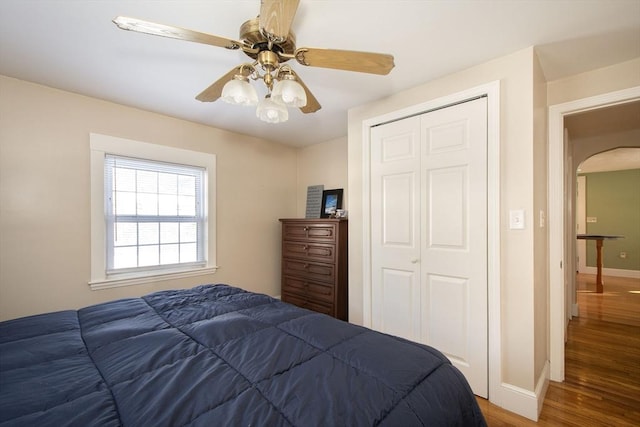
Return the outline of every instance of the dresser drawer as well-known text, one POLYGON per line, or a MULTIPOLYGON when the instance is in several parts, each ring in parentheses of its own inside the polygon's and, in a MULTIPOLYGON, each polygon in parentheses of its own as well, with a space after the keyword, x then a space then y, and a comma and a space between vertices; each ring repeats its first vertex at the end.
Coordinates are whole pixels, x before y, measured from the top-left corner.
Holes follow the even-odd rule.
POLYGON ((299 295, 308 297, 308 299, 332 304, 334 300, 334 286, 330 284, 317 283, 300 278, 288 276, 283 276, 282 285, 283 292, 290 293, 294 293, 299 295))
POLYGON ((327 305, 313 301, 301 296, 295 294, 283 293, 282 297, 282 301, 304 308, 317 312, 331 316, 335 316, 334 309, 332 305, 327 305))
POLYGON ((308 279, 316 280, 333 284, 335 282, 336 274, 336 266, 333 264, 324 264, 284 258, 282 264, 282 274, 289 276, 301 276, 308 279))
POLYGON ((315 224, 290 222, 292 223, 283 223, 283 240, 299 240, 332 243, 336 243, 337 225, 333 223, 315 224))
POLYGON ((288 241, 283 241, 282 256, 289 258, 297 258, 312 261, 316 261, 330 263, 336 263, 336 250, 335 245, 327 244, 302 242, 296 241, 288 241))

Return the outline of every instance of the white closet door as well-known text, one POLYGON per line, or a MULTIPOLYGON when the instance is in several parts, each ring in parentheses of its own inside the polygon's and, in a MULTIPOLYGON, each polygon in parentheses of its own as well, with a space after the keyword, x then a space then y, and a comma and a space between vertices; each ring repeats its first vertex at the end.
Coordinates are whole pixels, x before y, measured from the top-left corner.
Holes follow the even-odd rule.
POLYGON ((487 124, 486 97, 423 115, 421 124, 422 132, 422 190, 421 223, 423 232, 421 241, 422 287, 422 314, 423 332, 422 341, 442 351, 464 374, 476 395, 488 397, 487 226, 487 124))
POLYGON ((372 328, 380 331, 419 342, 421 335, 420 279, 420 240, 419 196, 420 178, 420 119, 415 117, 377 127, 372 129, 371 161, 371 217, 372 235, 372 290, 372 328))
POLYGON ((371 274, 372 328, 433 346, 443 352, 465 375, 476 395, 488 397, 487 266, 487 180, 486 166, 487 126, 486 97, 373 128, 371 138, 371 274))

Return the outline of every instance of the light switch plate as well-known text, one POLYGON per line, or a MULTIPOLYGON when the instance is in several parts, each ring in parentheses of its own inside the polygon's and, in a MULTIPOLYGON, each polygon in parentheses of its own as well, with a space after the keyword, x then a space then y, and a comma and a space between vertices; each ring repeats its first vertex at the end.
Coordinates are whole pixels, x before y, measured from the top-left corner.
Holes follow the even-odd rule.
POLYGON ((510 229, 525 229, 525 217, 524 210, 509 210, 509 219, 510 229))

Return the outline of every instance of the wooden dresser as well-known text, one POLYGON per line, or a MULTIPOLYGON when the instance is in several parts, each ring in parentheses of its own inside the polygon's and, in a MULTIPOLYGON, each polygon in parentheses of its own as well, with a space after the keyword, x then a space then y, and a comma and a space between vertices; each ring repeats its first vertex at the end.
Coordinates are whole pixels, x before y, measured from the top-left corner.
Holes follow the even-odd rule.
POLYGON ((289 303, 335 317, 342 320, 348 321, 348 221, 344 219, 281 219, 282 225, 282 300, 289 303))

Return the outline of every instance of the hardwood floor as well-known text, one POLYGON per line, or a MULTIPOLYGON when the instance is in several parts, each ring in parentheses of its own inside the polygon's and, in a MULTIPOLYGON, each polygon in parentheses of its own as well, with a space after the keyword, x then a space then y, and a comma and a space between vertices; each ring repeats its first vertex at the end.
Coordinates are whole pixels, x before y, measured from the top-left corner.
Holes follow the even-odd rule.
POLYGON ((577 279, 577 298, 580 314, 569 322, 568 339, 565 349, 565 381, 561 383, 551 382, 547 391, 540 417, 537 423, 502 409, 481 398, 478 401, 489 426, 640 426, 640 279, 619 278, 608 276, 604 278, 604 292, 600 294, 595 293, 595 275, 578 274, 577 279))

